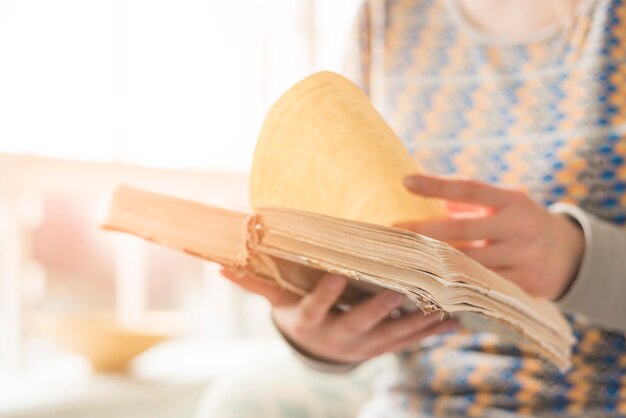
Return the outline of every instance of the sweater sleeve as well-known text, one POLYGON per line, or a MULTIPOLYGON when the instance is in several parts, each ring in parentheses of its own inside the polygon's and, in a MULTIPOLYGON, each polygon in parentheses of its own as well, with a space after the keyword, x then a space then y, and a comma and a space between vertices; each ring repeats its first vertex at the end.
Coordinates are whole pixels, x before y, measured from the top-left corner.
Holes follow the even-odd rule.
POLYGON ((577 207, 569 204, 558 203, 550 207, 551 212, 567 215, 578 223, 583 230, 585 241, 585 250, 577 276, 563 297, 557 301, 557 305, 566 313, 576 313, 583 314, 593 324, 608 329, 624 333, 626 329, 626 230, 601 220, 577 207))

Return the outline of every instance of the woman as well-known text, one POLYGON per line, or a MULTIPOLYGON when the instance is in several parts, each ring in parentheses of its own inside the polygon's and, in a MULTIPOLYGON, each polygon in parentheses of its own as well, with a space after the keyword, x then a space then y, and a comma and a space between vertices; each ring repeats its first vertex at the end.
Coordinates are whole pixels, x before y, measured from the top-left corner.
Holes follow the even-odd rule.
POLYGON ((377 395, 363 409, 361 417, 524 417, 626 417, 626 233, 621 226, 626 220, 626 5, 624 0, 392 0, 367 2, 359 18, 358 52, 352 77, 366 90, 424 169, 440 175, 458 175, 475 180, 417 175, 406 179, 405 184, 413 193, 447 200, 452 211, 448 219, 398 225, 454 244, 467 254, 537 296, 555 301, 569 316, 577 337, 573 368, 564 374, 527 352, 488 333, 475 334, 418 313, 393 320, 388 316, 404 299, 389 291, 372 298, 349 312, 338 314, 331 309, 347 282, 343 278, 327 274, 312 294, 300 300, 260 285, 252 278, 225 271, 233 281, 266 296, 272 303, 275 322, 288 341, 313 364, 329 370, 346 370, 381 353, 398 352, 399 367, 380 384, 377 395))

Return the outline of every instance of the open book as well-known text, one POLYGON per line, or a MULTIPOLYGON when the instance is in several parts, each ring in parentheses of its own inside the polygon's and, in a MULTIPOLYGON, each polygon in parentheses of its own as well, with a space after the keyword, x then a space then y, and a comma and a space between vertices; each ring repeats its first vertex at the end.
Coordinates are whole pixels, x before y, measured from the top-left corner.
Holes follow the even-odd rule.
POLYGON ((223 265, 244 269, 300 295, 308 293, 325 271, 340 273, 353 279, 341 301, 348 306, 385 287, 403 293, 424 312, 444 311, 456 316, 467 313, 493 319, 539 354, 562 369, 570 366, 570 351, 574 340, 568 323, 552 303, 531 296, 518 287, 444 243, 407 231, 387 226, 393 223, 445 215, 442 203, 412 195, 402 187, 402 178, 419 170, 414 161, 362 92, 349 81, 336 74, 325 72, 309 77, 292 88, 278 101, 269 114, 257 144, 250 180, 251 213, 242 213, 177 198, 121 186, 116 191, 105 228, 127 232, 223 265))

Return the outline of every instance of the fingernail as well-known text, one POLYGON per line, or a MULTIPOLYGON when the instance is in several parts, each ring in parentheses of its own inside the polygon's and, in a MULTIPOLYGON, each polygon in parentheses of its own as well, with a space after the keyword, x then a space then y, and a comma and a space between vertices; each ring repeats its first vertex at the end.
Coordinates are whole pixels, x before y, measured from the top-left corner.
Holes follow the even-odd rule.
POLYGON ((382 304, 389 308, 395 308, 399 306, 404 302, 406 298, 403 294, 395 292, 389 292, 383 295, 382 300, 382 304))
POLYGON ((410 175, 412 176, 408 176, 403 179, 404 186, 410 189, 418 189, 424 186, 424 179, 422 176, 418 175, 410 175))
POLYGON ((339 275, 335 274, 327 274, 325 277, 325 286, 330 290, 337 290, 342 287, 345 282, 345 280, 344 276, 339 275))

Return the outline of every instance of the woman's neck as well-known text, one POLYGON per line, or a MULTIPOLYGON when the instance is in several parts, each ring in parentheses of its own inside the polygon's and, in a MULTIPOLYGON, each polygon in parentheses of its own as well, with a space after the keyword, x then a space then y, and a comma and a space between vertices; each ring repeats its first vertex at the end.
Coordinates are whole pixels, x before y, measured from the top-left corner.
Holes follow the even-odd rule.
POLYGON ((513 41, 523 39, 542 30, 564 21, 572 16, 579 0, 452 0, 457 2, 463 14, 470 24, 485 35, 507 41, 513 41))

